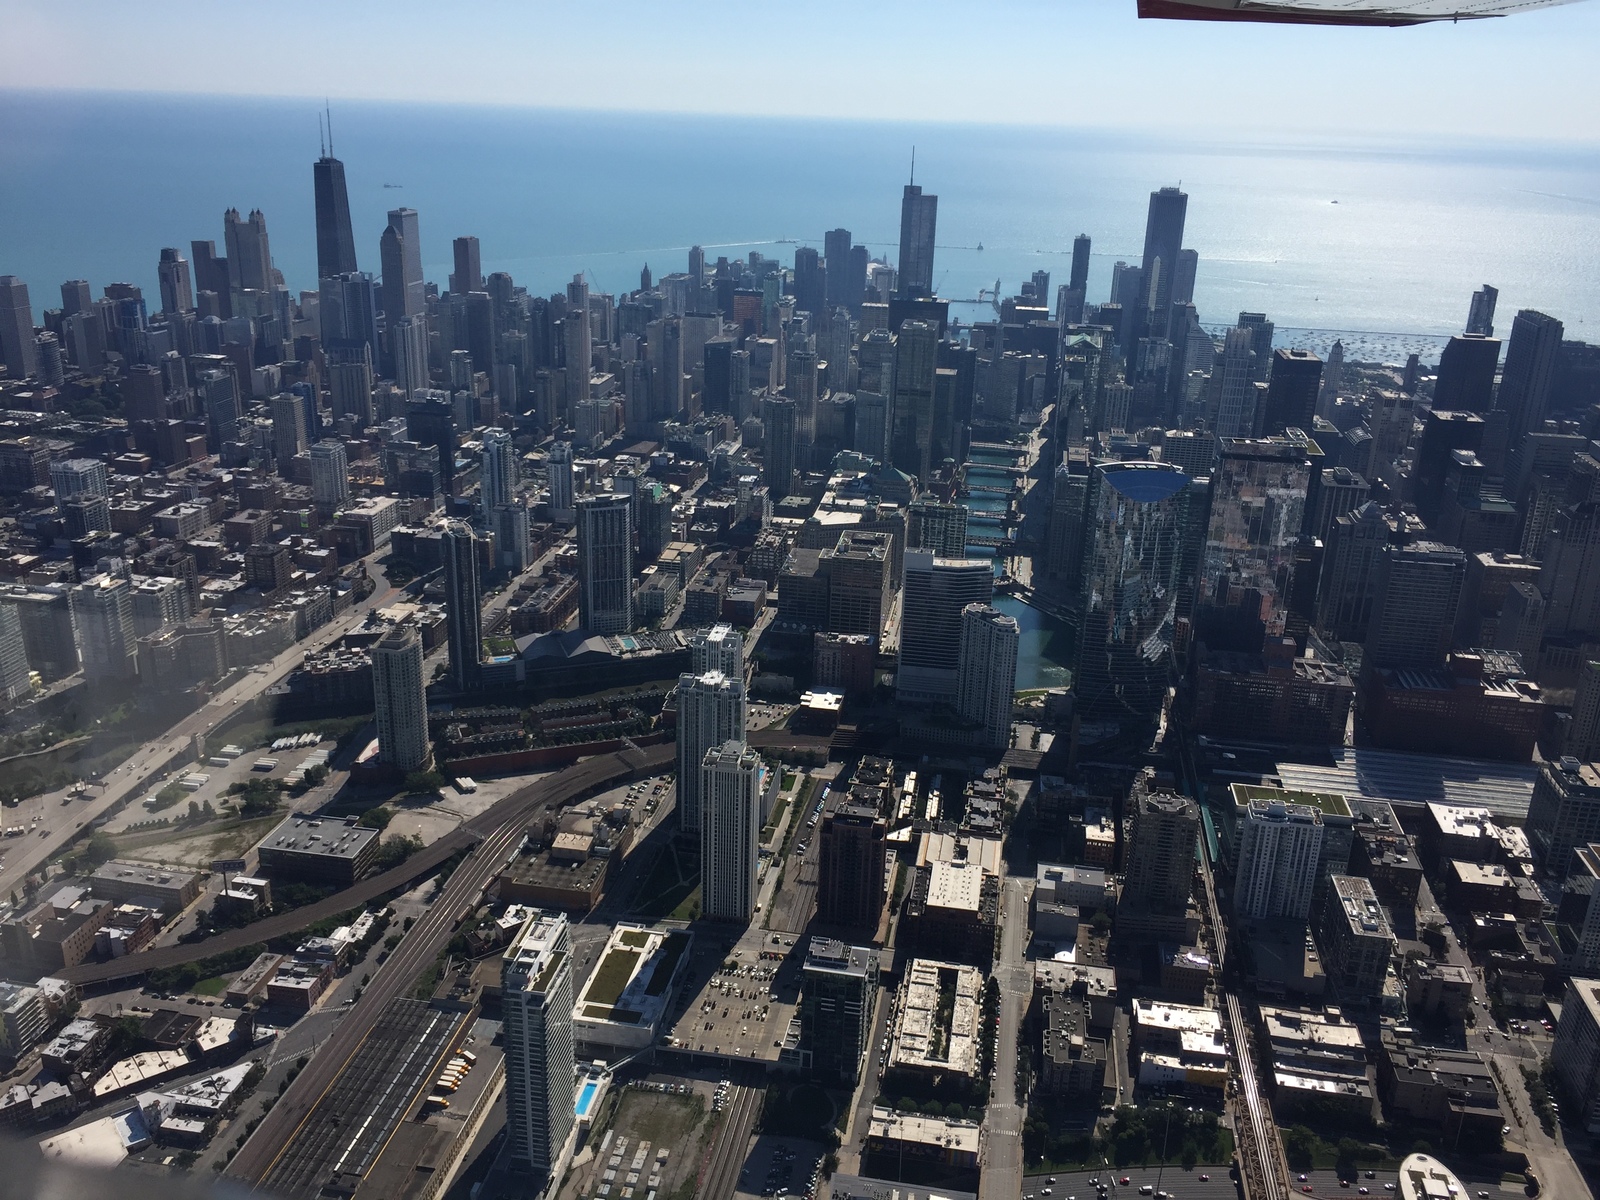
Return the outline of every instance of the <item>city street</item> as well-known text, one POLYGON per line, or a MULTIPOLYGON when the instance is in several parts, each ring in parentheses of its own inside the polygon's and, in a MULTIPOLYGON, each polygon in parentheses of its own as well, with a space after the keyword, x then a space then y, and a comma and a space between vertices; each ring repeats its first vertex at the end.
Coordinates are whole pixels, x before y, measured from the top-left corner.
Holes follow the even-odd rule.
POLYGON ((1024 1111, 1016 1097, 1017 1045, 1020 1025, 1031 996, 1031 968, 1024 958, 1028 930, 1026 880, 1018 876, 1004 880, 1002 896, 1001 951, 993 973, 999 983, 1001 1002, 994 1071, 983 1132, 980 1200, 1015 1200, 1020 1191, 1023 1163, 1021 1132, 1024 1111))

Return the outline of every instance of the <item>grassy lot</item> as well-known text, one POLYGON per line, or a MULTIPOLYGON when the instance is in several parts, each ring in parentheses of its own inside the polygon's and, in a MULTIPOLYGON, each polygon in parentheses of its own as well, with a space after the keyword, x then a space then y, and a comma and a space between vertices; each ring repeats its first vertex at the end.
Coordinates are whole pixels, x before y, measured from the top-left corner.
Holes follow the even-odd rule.
POLYGON ((192 986, 190 990, 196 994, 215 997, 221 994, 225 989, 231 977, 222 975, 217 975, 199 981, 192 986))
POLYGON ((700 883, 696 882, 693 887, 673 910, 669 915, 672 919, 689 921, 696 919, 699 915, 702 898, 702 888, 700 883))

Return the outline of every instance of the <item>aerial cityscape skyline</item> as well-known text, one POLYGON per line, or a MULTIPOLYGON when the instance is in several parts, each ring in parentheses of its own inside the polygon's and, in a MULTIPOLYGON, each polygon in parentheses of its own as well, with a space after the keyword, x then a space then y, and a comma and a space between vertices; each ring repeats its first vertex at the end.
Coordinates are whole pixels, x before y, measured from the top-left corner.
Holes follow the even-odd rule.
MULTIPOLYGON (((1415 69, 1381 98, 1432 89, 1399 140, 1271 133, 1293 106, 1219 141, 1183 128, 1239 83, 1216 81, 1163 133, 882 120, 908 55, 974 23, 969 12, 888 10, 894 47, 853 99, 864 120, 593 111, 472 107, 322 98, 311 142, 299 100, 22 89, 0 93, 0 227, 24 233, 0 255, 0 1135, 29 1195, 66 1193, 75 1170, 172 1190, 311 1200, 1312 1200, 1329 1196, 1587 1198, 1600 1176, 1600 350, 1587 325, 1600 306, 1600 167, 1581 143, 1477 142, 1424 131, 1453 89, 1415 47, 1454 44, 1456 73, 1487 43, 1469 19, 1406 32, 1415 69)), ((1356 65, 1346 24, 1401 20, 1400 0, 1144 0, 1138 100, 1178 104, 1206 47, 1257 57, 1262 84, 1298 64, 1303 87, 1383 67, 1392 39, 1356 65), (1247 23, 1336 15, 1316 34, 1247 23)), ((609 70, 625 76, 643 36, 683 74, 655 103, 687 108, 697 88, 776 78, 686 21, 625 4, 609 70)), ((364 42, 341 10, 278 83, 345 46, 344 89, 375 91, 366 55, 444 24, 402 2, 364 42)), ((1128 16, 1022 4, 988 14, 1024 68, 1053 30, 1112 45, 1128 16)), ((825 91, 887 17, 838 13, 822 56, 809 27, 783 45, 825 91)), ((1579 2, 1491 23, 1504 66, 1595 19, 1579 2)), ((76 15, 15 4, 25 45, 68 39, 107 84, 122 80, 76 15)), ((479 80, 527 26, 523 10, 495 4, 459 75, 479 80)), ((552 10, 536 59, 593 29, 591 16, 552 10)))

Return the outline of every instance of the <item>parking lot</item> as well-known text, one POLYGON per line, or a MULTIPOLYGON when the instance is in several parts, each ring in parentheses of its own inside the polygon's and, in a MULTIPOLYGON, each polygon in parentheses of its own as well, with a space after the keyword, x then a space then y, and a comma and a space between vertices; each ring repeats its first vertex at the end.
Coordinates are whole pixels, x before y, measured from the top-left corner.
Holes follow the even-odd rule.
POLYGON ((753 1200, 757 1197, 798 1197, 802 1200, 813 1194, 823 1150, 818 1143, 793 1138, 761 1136, 756 1138, 741 1170, 735 1194, 753 1200))

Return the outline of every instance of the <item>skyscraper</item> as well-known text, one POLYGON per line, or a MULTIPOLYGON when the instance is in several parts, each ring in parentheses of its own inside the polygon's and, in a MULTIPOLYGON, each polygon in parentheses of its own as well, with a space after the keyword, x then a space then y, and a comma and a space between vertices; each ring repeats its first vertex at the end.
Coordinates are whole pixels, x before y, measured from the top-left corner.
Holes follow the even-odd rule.
POLYGON ((930 550, 907 550, 903 557, 902 606, 896 696, 900 702, 955 705, 959 697, 963 614, 969 604, 986 604, 992 599, 994 578, 991 559, 939 558, 930 550))
POLYGON ((371 653, 375 714, 380 757, 384 763, 397 772, 408 772, 425 768, 430 758, 422 640, 414 625, 398 625, 390 628, 373 647, 371 653))
POLYGON ((1192 249, 1180 249, 1178 256, 1176 268, 1173 279, 1171 301, 1173 305, 1192 304, 1194 291, 1198 270, 1198 252, 1192 249))
POLYGON ((13 702, 29 694, 31 690, 29 669, 19 617, 15 605, 0 601, 0 701, 13 702))
POLYGON ((482 439, 482 458, 480 492, 480 504, 485 515, 511 502, 517 482, 517 461, 511 434, 504 429, 490 429, 485 432, 482 439))
POLYGON ((763 479, 773 500, 780 500, 788 496, 793 489, 798 447, 798 409, 795 400, 786 397, 770 396, 763 400, 762 408, 763 432, 762 450, 763 464, 763 479))
POLYGON ((0 364, 4 365, 10 379, 19 380, 37 374, 37 360, 32 309, 27 284, 15 275, 0 276, 0 364))
POLYGON ((573 1039, 574 985, 569 922, 564 914, 540 911, 533 914, 514 937, 502 960, 502 1000, 504 1027, 507 1149, 514 1163, 525 1163, 536 1175, 549 1175, 574 1125, 573 1082, 575 1065, 573 1039))
POLYGON ((85 676, 92 683, 128 683, 137 679, 137 642, 132 620, 131 588, 127 580, 117 575, 99 574, 71 588, 71 604, 85 676))
POLYGON ((697 676, 714 671, 720 672, 730 679, 742 681, 745 677, 744 664, 744 645, 742 633, 730 624, 720 623, 692 634, 690 638, 693 671, 697 676))
POLYGON ((292 478, 294 458, 307 449, 308 435, 305 419, 305 409, 299 397, 290 393, 279 393, 270 399, 273 456, 278 473, 285 478, 292 478))
POLYGON ((352 353, 343 361, 336 360, 328 363, 327 374, 332 415, 336 423, 347 417, 352 419, 357 431, 364 430, 373 423, 373 373, 370 359, 365 353, 352 353))
POLYGON ((937 382, 939 330, 935 321, 905 320, 897 335, 891 397, 888 408, 890 422, 889 460, 894 467, 914 476, 926 486, 930 476, 935 412, 935 390, 937 382))
POLYGON ((1182 918, 1188 905, 1194 876, 1196 844, 1200 826, 1199 809, 1193 800, 1175 792, 1154 787, 1147 774, 1138 777, 1129 798, 1131 820, 1124 890, 1120 906, 1154 916, 1182 918))
POLYGON ((318 278, 357 272, 358 268, 343 162, 331 156, 331 149, 314 163, 314 188, 318 278))
POLYGON ((1135 334, 1126 348, 1131 356, 1138 337, 1163 338, 1167 336, 1173 287, 1183 238, 1188 196, 1176 187, 1164 187, 1150 194, 1140 279, 1140 289, 1134 326, 1135 334))
POLYGON ((897 266, 900 294, 908 298, 930 297, 933 293, 933 269, 938 198, 934 195, 925 195, 920 186, 908 183, 903 190, 899 255, 897 266))
POLYGON ((796 248, 794 262, 794 297, 797 311, 809 313, 820 322, 827 310, 825 272, 818 252, 814 247, 802 246, 796 248))
POLYGON ((379 249, 392 245, 396 254, 393 273, 388 251, 383 256, 384 311, 391 325, 400 317, 420 317, 427 311, 420 242, 419 218, 416 210, 403 207, 388 212, 388 222, 379 249))
POLYGON ((1434 407, 1445 411, 1487 413, 1494 407, 1494 384, 1501 348, 1500 340, 1481 334, 1465 334, 1451 337, 1441 353, 1435 388, 1434 407))
POLYGON ((456 237, 452 242, 454 269, 449 280, 449 289, 452 294, 462 294, 483 290, 479 239, 474 236, 456 237))
MULTIPOLYGON (((593 354, 588 286, 580 272, 567 286, 567 310, 563 320, 563 332, 566 390, 565 395, 567 420, 571 420, 580 402, 589 398, 591 387, 592 358, 593 354)), ((679 406, 675 395, 669 411, 676 413, 679 406)), ((680 363, 677 373, 681 384, 681 343, 678 344, 680 363)))
POLYGON ((801 1032, 801 1068, 817 1078, 852 1088, 857 1081, 870 1044, 879 969, 878 952, 870 946, 856 946, 828 938, 812 936, 803 966, 800 1010, 801 1032))
POLYGON ((1498 295, 1497 289, 1486 283, 1481 289, 1473 293, 1465 333, 1485 337, 1493 337, 1493 324, 1498 295))
POLYGON ((314 502, 319 514, 330 517, 349 501, 348 462, 343 443, 337 440, 320 440, 309 448, 314 502))
POLYGON ((1287 619, 1294 548, 1302 529, 1312 470, 1303 443, 1283 438, 1242 439, 1222 438, 1220 460, 1213 474, 1211 509, 1197 589, 1196 614, 1197 635, 1213 648, 1258 653, 1264 637, 1282 637, 1287 619))
POLYGON ((744 743, 742 737, 709 749, 702 759, 701 784, 702 812, 701 827, 702 913, 706 918, 748 923, 755 913, 761 820, 760 757, 744 743))
POLYGON ((824 235, 824 248, 826 272, 826 303, 829 313, 838 307, 858 303, 866 280, 857 281, 853 293, 850 284, 850 254, 853 241, 851 230, 837 227, 824 235))
POLYGON ((188 261, 177 248, 162 248, 158 265, 158 274, 163 312, 171 317, 194 308, 194 302, 188 261))
POLYGON ((1515 317, 1508 345, 1496 406, 1507 413, 1509 449, 1516 450, 1529 432, 1543 425, 1547 413, 1564 331, 1563 322, 1534 310, 1520 310, 1515 317))
POLYGON ((973 603, 963 609, 957 708, 964 718, 981 726, 981 745, 990 749, 1002 749, 1009 744, 1015 688, 1020 631, 1016 619, 1002 613, 990 605, 973 603))
POLYGON ((445 588, 449 662, 452 679, 457 689, 464 692, 475 690, 481 685, 481 603, 477 540, 471 527, 463 521, 450 521, 445 526, 442 537, 443 572, 445 588))
POLYGON ((58 505, 80 496, 109 497, 109 478, 106 466, 101 460, 90 458, 74 458, 54 461, 50 463, 50 477, 52 489, 55 493, 58 505))
POLYGON ((1264 411, 1258 417, 1258 432, 1264 436, 1281 435, 1287 428, 1296 428, 1309 433, 1312 428, 1321 381, 1323 367, 1322 360, 1314 353, 1301 349, 1280 348, 1273 350, 1264 411))
POLYGON ((944 558, 960 558, 966 555, 968 510, 966 505, 942 502, 936 499, 923 498, 913 502, 908 511, 906 549, 927 549, 944 558))
POLYGON ((1320 809, 1307 805, 1282 800, 1251 800, 1240 823, 1238 861, 1234 886, 1234 915, 1245 919, 1262 920, 1283 918, 1303 921, 1308 918, 1317 881, 1324 831, 1320 809))
POLYGON ((583 497, 576 502, 577 535, 581 628, 592 634, 618 634, 631 632, 634 626, 632 604, 633 574, 633 542, 630 498, 624 495, 598 494, 583 497))
POLYGON ((1318 400, 1318 415, 1327 417, 1339 395, 1342 382, 1342 371, 1344 356, 1342 341, 1336 340, 1330 350, 1324 371, 1321 389, 1318 400))
POLYGON ((546 464, 550 514, 553 520, 569 523, 575 521, 573 451, 571 442, 552 442, 546 457, 546 464))
POLYGON ((388 321, 386 326, 393 358, 395 385, 403 397, 411 397, 416 391, 428 388, 430 381, 428 366, 428 347, 429 333, 425 317, 417 316, 388 321))
POLYGON ((677 751, 677 807, 680 831, 696 833, 702 828, 704 812, 702 766, 708 752, 727 742, 744 742, 746 720, 746 694, 742 676, 730 677, 712 669, 700 675, 682 674, 678 684, 677 751))
POLYGON ((1140 462, 1097 464, 1089 498, 1080 607, 1083 614, 1074 684, 1080 710, 1092 719, 1154 720, 1159 713, 1166 686, 1181 563, 1181 549, 1190 498, 1188 476, 1171 464, 1140 462))
POLYGON ((378 307, 377 289, 371 275, 360 272, 324 277, 319 280, 319 315, 321 338, 324 347, 337 362, 366 357, 369 362, 378 355, 377 317, 378 307))
POLYGON ((1212 382, 1214 405, 1213 427, 1218 437, 1249 438, 1254 431, 1256 402, 1254 383, 1255 369, 1254 335, 1249 327, 1233 327, 1226 332, 1222 353, 1218 356, 1212 382))
POLYGON ((241 218, 237 209, 229 208, 224 215, 224 228, 230 291, 235 299, 242 291, 272 292, 275 280, 264 213, 254 209, 247 218, 241 218))
POLYGON ((858 780, 848 788, 834 787, 825 803, 817 835, 819 842, 817 908, 818 919, 826 924, 875 931, 879 925, 885 898, 887 833, 892 799, 887 787, 858 780))
POLYGON ((1406 546, 1388 547, 1378 565, 1375 602, 1364 646, 1363 668, 1433 668, 1442 664, 1450 647, 1466 570, 1466 557, 1459 548, 1421 540, 1406 546))
POLYGON ((1091 254, 1091 237, 1084 233, 1076 236, 1074 240, 1068 288, 1079 290, 1086 290, 1091 254))

